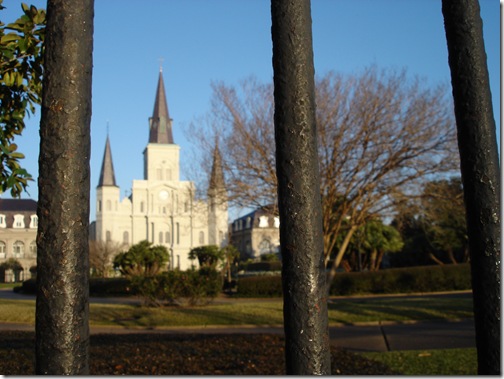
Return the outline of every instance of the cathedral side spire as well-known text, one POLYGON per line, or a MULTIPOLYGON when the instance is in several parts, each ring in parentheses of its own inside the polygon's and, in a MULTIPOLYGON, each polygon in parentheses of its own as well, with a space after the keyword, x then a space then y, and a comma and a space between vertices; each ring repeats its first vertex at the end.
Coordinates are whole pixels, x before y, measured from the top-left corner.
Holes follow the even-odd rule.
POLYGON ((168 144, 174 144, 172 132, 172 121, 169 115, 165 90, 162 72, 162 67, 160 67, 159 78, 157 88, 153 114, 149 121, 150 130, 149 135, 149 143, 168 144))
POLYGON ((107 134, 106 144, 103 158, 98 187, 109 186, 117 186, 116 184, 111 151, 109 137, 107 134))
POLYGON ((225 184, 223 171, 222 164, 222 160, 219 149, 218 144, 216 143, 213 154, 213 162, 208 191, 215 194, 220 192, 225 191, 225 184))

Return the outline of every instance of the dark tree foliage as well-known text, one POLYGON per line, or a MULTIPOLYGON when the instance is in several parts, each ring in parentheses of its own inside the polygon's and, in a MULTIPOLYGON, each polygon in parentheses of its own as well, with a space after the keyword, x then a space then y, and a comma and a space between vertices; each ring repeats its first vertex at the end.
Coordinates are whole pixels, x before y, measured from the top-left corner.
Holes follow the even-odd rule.
POLYGON ((114 268, 119 269, 122 274, 126 276, 141 276, 148 277, 153 276, 160 272, 166 265, 169 260, 169 253, 166 247, 161 245, 154 246, 148 241, 144 240, 130 247, 130 249, 126 252, 119 253, 114 259, 114 268))
MULTIPOLYGON (((45 34, 46 15, 44 10, 21 3, 23 15, 14 22, 6 25, 0 21, 0 70, 1 74, 0 87, 0 194, 10 189, 12 197, 18 197, 32 179, 30 174, 20 166, 20 160, 24 158, 23 154, 17 150, 17 146, 14 142, 15 137, 21 135, 25 127, 25 117, 35 114, 35 105, 41 103, 43 67, 43 45, 45 34)), ((4 9, 3 0, 0 0, 0 10, 4 9)))
POLYGON ((404 266, 438 264, 454 264, 468 262, 469 256, 465 209, 463 199, 463 191, 460 176, 452 178, 428 182, 424 185, 422 194, 417 202, 412 202, 399 209, 393 224, 400 232, 405 243, 402 252, 391 258, 394 266, 404 266))
POLYGON ((208 245, 204 246, 201 246, 191 249, 189 253, 189 259, 193 260, 198 258, 198 262, 201 267, 208 267, 215 268, 218 262, 224 259, 224 252, 215 245, 208 245))

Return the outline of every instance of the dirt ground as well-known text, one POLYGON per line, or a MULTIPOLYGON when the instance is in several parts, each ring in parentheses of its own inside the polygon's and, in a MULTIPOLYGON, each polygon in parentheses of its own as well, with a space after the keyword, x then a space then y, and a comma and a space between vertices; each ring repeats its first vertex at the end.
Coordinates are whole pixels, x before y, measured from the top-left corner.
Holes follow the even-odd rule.
MULTIPOLYGON (((90 346, 90 375, 285 375, 284 342, 283 336, 262 334, 209 335, 127 334, 122 335, 112 334, 91 335, 90 346)), ((0 336, 0 375, 33 375, 35 364, 35 336, 33 332, 11 331, 1 331, 0 336)), ((332 375, 389 375, 394 374, 384 365, 345 351, 334 349, 330 351, 332 356, 332 375)))

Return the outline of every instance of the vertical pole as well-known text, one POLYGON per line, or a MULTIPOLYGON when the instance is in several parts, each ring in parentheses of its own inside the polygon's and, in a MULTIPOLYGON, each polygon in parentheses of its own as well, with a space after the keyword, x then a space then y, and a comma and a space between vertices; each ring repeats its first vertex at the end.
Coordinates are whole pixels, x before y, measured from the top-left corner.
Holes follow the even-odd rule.
POLYGON ((284 297, 284 326, 286 341, 286 374, 309 375, 330 375, 330 356, 328 332, 327 305, 323 251, 322 217, 315 112, 315 94, 310 5, 310 0, 271 0, 275 113, 276 165, 278 181, 278 195, 280 218, 280 234, 282 257, 282 281, 284 297))
POLYGON ((38 258, 36 316, 36 373, 55 375, 89 375, 89 327, 88 323, 89 309, 89 249, 88 245, 90 174, 89 162, 90 154, 91 85, 92 69, 93 21, 94 6, 93 0, 47 0, 47 21, 45 47, 45 65, 40 132, 39 178, 38 182, 39 192, 38 210, 39 224, 37 236, 38 258))
POLYGON ((477 0, 443 0, 442 5, 449 56, 458 138, 470 250, 476 338, 476 343, 478 354, 478 374, 483 375, 500 375, 500 220, 500 182, 497 144, 490 89, 479 4, 477 0))

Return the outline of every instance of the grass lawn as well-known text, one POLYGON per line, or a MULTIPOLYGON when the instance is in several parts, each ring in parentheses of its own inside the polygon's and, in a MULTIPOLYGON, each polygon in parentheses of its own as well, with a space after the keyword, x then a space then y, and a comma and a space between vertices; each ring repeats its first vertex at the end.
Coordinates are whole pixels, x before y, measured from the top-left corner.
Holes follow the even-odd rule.
MULTIPOLYGON (((139 327, 199 326, 220 325, 281 325, 283 321, 282 300, 247 299, 246 301, 227 302, 195 307, 175 307, 149 308, 131 305, 90 304, 90 325, 97 325, 139 327)), ((426 296, 409 298, 368 298, 338 299, 328 303, 329 324, 360 322, 472 318, 472 296, 447 298, 426 296)), ((383 353, 357 353, 364 357, 384 364, 394 371, 406 375, 477 375, 476 349, 446 349, 423 351, 395 351, 383 353)), ((35 300, 8 300, 0 299, 0 321, 34 324, 35 319, 35 300)))
POLYGON ((0 289, 7 288, 13 288, 20 285, 20 283, 18 282, 16 283, 0 283, 0 289))
MULTIPOLYGON (((214 325, 281 325, 283 321, 282 300, 258 300, 247 301, 192 307, 175 307, 149 308, 130 305, 90 304, 90 325, 111 325, 137 327, 203 326, 214 325)), ((472 318, 472 298, 443 298, 426 296, 421 298, 382 298, 378 299, 366 298, 355 300, 338 299, 328 304, 329 324, 363 322, 420 320, 472 318)), ((34 323, 35 317, 35 302, 31 300, 6 300, 0 299, 0 321, 11 322, 34 323)))
POLYGON ((383 353, 358 353, 367 358, 384 363, 392 370, 400 373, 404 375, 423 375, 421 376, 434 375, 442 376, 449 375, 477 375, 477 353, 475 348, 466 348, 462 349, 450 349, 438 350, 416 351, 395 351, 383 353))

